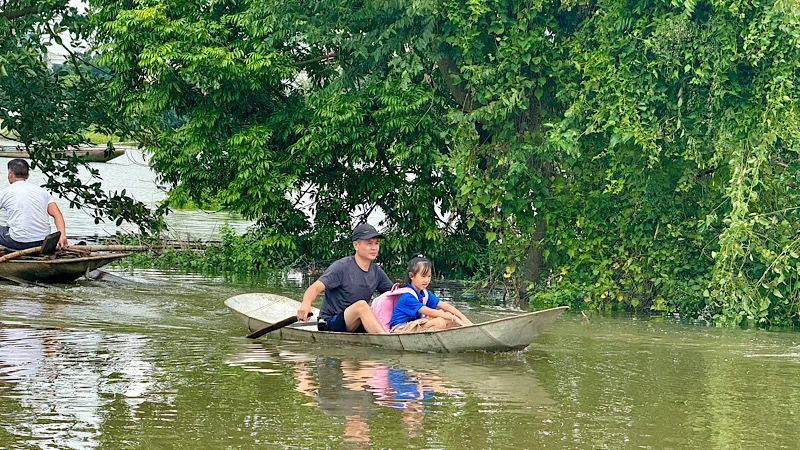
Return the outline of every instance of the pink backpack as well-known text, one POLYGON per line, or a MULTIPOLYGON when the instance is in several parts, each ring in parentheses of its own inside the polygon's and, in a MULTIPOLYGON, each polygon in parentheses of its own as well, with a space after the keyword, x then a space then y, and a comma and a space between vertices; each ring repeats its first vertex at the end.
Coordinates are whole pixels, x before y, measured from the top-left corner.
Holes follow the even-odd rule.
MULTIPOLYGON (((407 293, 412 293, 416 297, 417 295, 414 289, 406 287, 398 288, 398 284, 395 284, 390 291, 385 292, 374 299, 371 305, 372 312, 384 328, 387 333, 391 331, 389 325, 392 316, 393 310, 400 295, 407 293)), ((421 300, 423 303, 427 302, 428 297, 427 290, 425 290, 423 299, 421 300)))

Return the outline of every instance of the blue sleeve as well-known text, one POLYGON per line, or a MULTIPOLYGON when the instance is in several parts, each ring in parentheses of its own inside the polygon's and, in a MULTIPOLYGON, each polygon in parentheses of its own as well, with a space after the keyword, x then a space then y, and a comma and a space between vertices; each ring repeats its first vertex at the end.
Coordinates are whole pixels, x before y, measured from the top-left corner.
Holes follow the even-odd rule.
POLYGON ((428 299, 425 305, 426 306, 432 309, 436 309, 440 301, 440 300, 436 295, 431 292, 427 290, 426 291, 428 295, 428 299))
POLYGON ((404 293, 399 296, 395 305, 390 322, 390 328, 416 319, 418 314, 419 309, 424 305, 411 293, 404 293))

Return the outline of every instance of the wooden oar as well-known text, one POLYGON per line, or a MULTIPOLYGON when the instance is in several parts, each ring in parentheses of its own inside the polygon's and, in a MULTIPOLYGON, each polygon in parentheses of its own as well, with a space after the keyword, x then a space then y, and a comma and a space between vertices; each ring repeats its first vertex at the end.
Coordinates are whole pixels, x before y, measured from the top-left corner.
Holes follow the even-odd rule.
MULTIPOLYGON (((262 336, 268 333, 279 329, 292 324, 298 321, 298 319, 296 315, 270 325, 266 327, 256 331, 246 336, 247 338, 254 339, 262 336)), ((314 315, 310 312, 308 318, 314 315)))
POLYGON ((60 239, 61 235, 61 231, 57 231, 46 236, 43 240, 41 246, 40 254, 44 255, 48 255, 54 253, 57 249, 58 243, 60 239))
POLYGON ((89 274, 88 278, 93 281, 103 281, 117 283, 126 283, 131 284, 135 282, 127 279, 113 274, 106 271, 102 269, 96 269, 88 273, 89 274))
POLYGON ((39 253, 43 247, 40 246, 30 248, 13 252, 0 257, 0 263, 2 263, 15 258, 35 253, 39 253))

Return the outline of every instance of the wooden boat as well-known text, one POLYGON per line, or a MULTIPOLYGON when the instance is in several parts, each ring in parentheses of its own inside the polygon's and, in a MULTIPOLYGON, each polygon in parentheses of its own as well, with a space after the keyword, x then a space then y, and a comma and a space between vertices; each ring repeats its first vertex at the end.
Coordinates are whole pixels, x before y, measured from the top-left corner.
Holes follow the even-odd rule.
MULTIPOLYGON (((106 152, 107 146, 81 146, 68 152, 72 155, 76 155, 86 162, 105 162, 125 154, 126 147, 116 146, 112 152, 106 152)), ((0 157, 7 158, 29 158, 29 152, 22 147, 18 146, 3 146, 0 150, 0 157)), ((66 152, 58 152, 53 156, 57 159, 66 159, 66 152)))
POLYGON ((117 252, 109 252, 80 256, 68 256, 62 252, 54 256, 26 256, 0 263, 0 279, 6 278, 13 281, 18 280, 23 280, 31 282, 54 283, 64 283, 73 281, 82 276, 89 277, 89 272, 127 256, 127 253, 117 252))
MULTIPOLYGON (((380 347, 385 349, 419 352, 454 353, 477 351, 507 351, 524 349, 540 334, 552 324, 568 307, 561 307, 521 314, 468 326, 444 330, 402 334, 374 334, 327 332, 318 331, 316 325, 303 323, 281 328, 265 335, 270 338, 309 342, 333 346, 351 345, 380 347)), ((252 293, 239 295, 229 298, 224 303, 252 332, 295 315, 301 303, 279 295, 262 293, 252 293)), ((320 312, 316 309, 311 309, 315 316, 320 312)))

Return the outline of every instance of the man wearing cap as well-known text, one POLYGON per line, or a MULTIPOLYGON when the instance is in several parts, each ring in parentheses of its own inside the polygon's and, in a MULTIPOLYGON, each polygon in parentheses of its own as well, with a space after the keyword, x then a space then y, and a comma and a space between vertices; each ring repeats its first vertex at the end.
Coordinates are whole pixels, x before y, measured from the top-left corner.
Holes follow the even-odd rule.
POLYGON ((324 291, 325 295, 320 309, 318 329, 321 331, 383 333, 384 329, 371 310, 369 302, 375 292, 382 293, 391 290, 393 283, 381 268, 373 263, 379 251, 381 234, 371 225, 363 223, 354 228, 352 238, 355 254, 336 261, 304 292, 302 304, 297 312, 298 320, 307 321, 312 302, 324 291))

